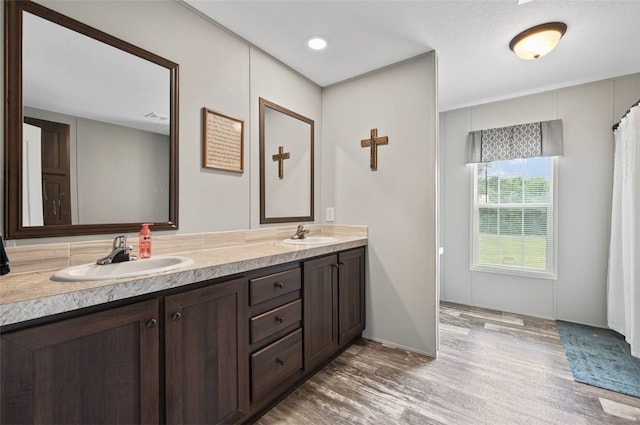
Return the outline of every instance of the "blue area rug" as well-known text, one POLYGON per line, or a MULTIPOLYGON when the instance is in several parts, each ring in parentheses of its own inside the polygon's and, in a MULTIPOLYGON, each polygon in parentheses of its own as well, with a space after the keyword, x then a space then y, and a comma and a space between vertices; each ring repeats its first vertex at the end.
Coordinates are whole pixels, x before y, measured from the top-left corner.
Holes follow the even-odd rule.
POLYGON ((630 349, 623 336, 612 330, 592 327, 558 320, 557 326, 574 380, 580 382, 640 398, 640 359, 631 356, 630 349))

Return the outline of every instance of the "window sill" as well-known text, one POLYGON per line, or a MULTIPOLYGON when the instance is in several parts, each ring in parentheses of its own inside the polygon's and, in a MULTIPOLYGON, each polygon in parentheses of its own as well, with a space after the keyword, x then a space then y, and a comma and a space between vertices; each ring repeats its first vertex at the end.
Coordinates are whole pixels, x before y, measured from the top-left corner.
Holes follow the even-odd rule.
POLYGON ((484 266, 474 265, 470 267, 470 271, 477 272, 511 275, 512 276, 524 277, 537 279, 550 280, 557 280, 557 273, 554 272, 552 273, 540 271, 527 270, 503 267, 498 267, 484 266))

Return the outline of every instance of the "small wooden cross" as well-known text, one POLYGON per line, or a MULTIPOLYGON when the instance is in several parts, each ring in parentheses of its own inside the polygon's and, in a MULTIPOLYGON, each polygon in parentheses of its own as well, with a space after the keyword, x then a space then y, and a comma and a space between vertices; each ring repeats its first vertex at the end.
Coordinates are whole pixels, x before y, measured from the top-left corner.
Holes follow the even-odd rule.
POLYGON ((369 139, 365 139, 361 140, 361 147, 370 147, 370 164, 371 170, 377 170, 377 145, 388 144, 388 136, 377 137, 377 129, 371 129, 371 135, 369 139))
POLYGON ((283 179, 284 175, 284 160, 290 158, 290 152, 284 152, 284 147, 279 145, 278 150, 278 154, 276 154, 272 155, 272 157, 273 161, 277 161, 279 162, 278 167, 278 175, 280 179, 283 179))

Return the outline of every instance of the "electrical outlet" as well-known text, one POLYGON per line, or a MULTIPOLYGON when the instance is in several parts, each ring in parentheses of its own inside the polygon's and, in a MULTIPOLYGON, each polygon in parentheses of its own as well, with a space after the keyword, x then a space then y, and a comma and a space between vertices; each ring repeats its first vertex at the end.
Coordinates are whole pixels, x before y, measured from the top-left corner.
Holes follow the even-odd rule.
POLYGON ((326 209, 326 221, 329 222, 333 222, 335 218, 334 217, 334 209, 333 207, 329 207, 327 208, 326 209))

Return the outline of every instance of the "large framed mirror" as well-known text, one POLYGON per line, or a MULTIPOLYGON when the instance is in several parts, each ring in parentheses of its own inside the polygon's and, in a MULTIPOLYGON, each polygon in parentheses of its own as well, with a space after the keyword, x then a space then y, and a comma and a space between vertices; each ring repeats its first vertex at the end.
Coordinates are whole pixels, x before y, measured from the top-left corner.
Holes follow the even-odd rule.
POLYGON ((5 157, 4 238, 9 239, 48 237, 139 231, 141 223, 153 223, 156 230, 178 229, 178 65, 143 49, 30 1, 5 0, 5 157))
POLYGON ((259 102, 260 181, 260 224, 310 221, 314 221, 314 121, 288 109, 260 97, 259 102))

